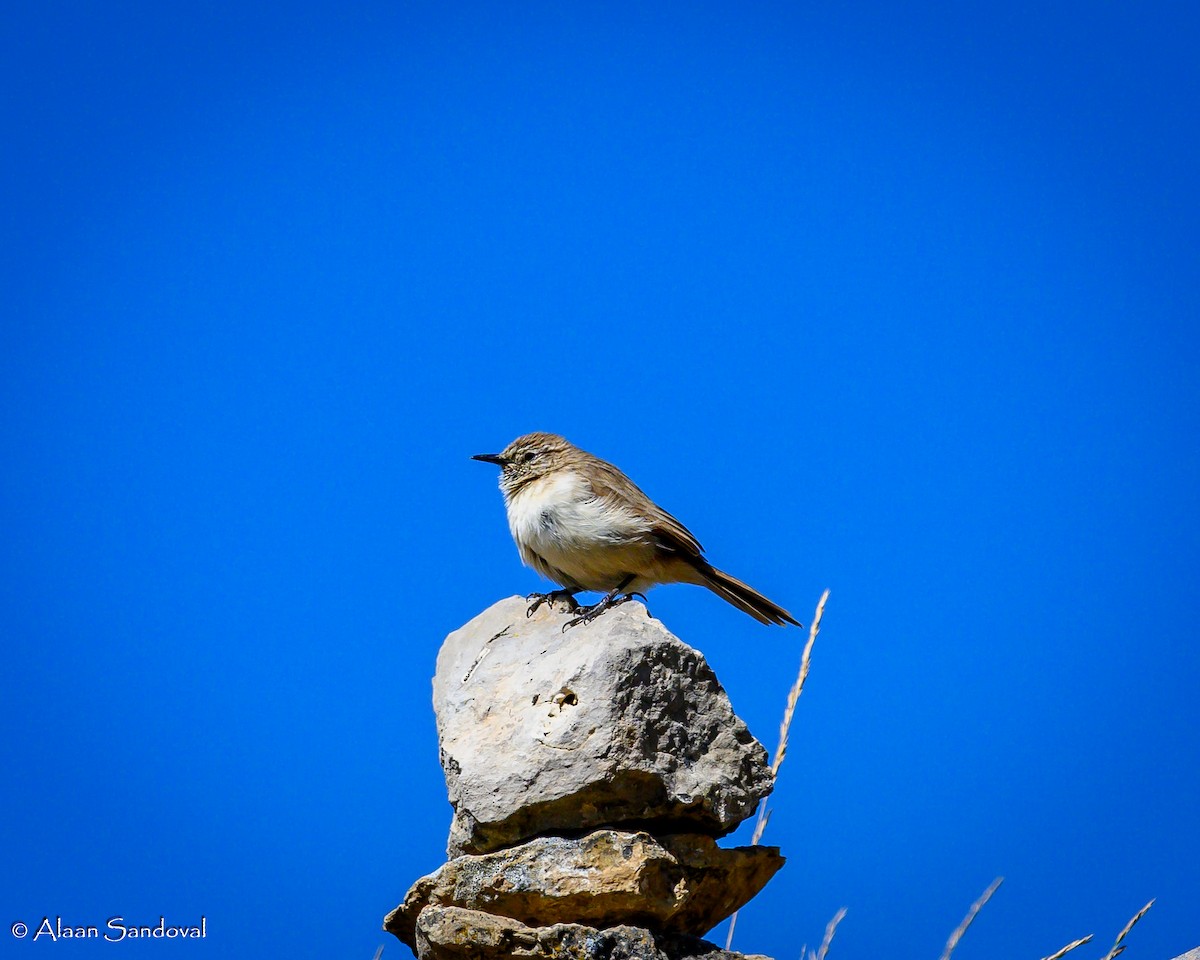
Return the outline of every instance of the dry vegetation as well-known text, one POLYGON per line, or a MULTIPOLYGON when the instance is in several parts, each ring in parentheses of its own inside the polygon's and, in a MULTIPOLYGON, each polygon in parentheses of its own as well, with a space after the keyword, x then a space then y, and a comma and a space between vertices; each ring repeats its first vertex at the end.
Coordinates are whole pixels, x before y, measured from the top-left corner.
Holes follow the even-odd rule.
MULTIPOLYGON (((825 590, 818 602, 803 652, 797 678, 789 691, 780 728, 779 741, 771 763, 772 774, 777 775, 787 752, 789 733, 796 707, 809 672, 812 650, 830 591, 825 590)), ((948 960, 977 915, 1003 882, 1003 877, 997 877, 971 906, 961 922, 950 935, 941 956, 941 960, 948 960)), ((800 960, 825 960, 837 928, 847 912, 844 906, 834 916, 827 925, 819 950, 812 951, 803 946, 800 952, 800 960)), ((1134 926, 1147 912, 1153 904, 1153 899, 1135 914, 1117 936, 1111 948, 1101 960, 1115 960, 1126 948, 1124 940, 1134 926)), ((751 841, 752 846, 759 843, 769 821, 771 813, 764 798, 760 805, 751 841)), ((1063 947, 1042 960, 1058 960, 1077 948, 1090 942, 1094 936, 1090 934, 1063 947)), ((731 918, 725 945, 726 951, 731 948, 738 915, 735 911, 731 918)))
MULTIPOLYGON (((771 773, 776 777, 787 753, 789 733, 795 710, 809 672, 812 651, 829 594, 828 588, 823 593, 818 602, 803 651, 797 678, 789 691, 780 728, 779 739, 771 764, 771 773)), ((761 802, 751 841, 752 846, 759 843, 770 817, 770 812, 765 799, 761 802)), ((822 946, 822 960, 837 924, 844 915, 844 908, 831 923, 822 946)), ((725 948, 730 950, 738 916, 736 911, 731 917, 725 948)))

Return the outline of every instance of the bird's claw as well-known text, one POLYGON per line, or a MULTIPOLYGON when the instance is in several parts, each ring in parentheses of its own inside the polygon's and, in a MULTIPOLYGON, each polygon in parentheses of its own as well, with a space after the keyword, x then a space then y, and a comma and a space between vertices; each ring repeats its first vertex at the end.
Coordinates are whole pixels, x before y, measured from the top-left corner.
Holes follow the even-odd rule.
POLYGON ((531 617, 538 608, 544 603, 552 603, 557 600, 566 600, 571 612, 578 612, 581 608, 572 591, 564 589, 542 593, 530 593, 525 599, 532 601, 526 612, 527 618, 531 617))
POLYGON ((596 603, 587 607, 580 607, 577 603, 575 611, 582 614, 568 621, 563 626, 561 631, 565 633, 568 628, 578 625, 592 622, 608 609, 638 598, 646 602, 645 595, 637 592, 633 592, 614 597, 606 596, 596 603))

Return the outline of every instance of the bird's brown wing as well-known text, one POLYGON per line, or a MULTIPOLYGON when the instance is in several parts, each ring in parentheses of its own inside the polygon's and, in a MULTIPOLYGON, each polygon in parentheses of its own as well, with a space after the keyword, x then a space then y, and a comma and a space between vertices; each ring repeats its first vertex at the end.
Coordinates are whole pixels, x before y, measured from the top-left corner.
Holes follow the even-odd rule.
POLYGON ((696 538, 679 520, 656 504, 621 471, 611 464, 595 457, 590 465, 593 469, 589 473, 590 485, 595 495, 608 502, 628 504, 633 510, 649 518, 651 533, 662 546, 685 557, 698 559, 702 557, 703 548, 696 538))

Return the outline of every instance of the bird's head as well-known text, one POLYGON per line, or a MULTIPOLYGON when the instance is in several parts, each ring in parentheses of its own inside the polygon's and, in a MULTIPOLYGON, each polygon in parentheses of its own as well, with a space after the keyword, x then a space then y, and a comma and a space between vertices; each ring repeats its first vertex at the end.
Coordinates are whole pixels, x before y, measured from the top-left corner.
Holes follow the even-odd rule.
POLYGON ((498 454, 477 454, 471 458, 501 466, 500 485, 507 497, 530 482, 568 465, 579 450, 562 437, 555 434, 536 432, 518 437, 498 454))

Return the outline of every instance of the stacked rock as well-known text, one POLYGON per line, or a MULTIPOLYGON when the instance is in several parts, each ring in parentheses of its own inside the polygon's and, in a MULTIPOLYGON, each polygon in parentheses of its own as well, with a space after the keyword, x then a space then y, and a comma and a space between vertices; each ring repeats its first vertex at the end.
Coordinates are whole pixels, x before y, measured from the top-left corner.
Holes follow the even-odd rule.
POLYGON ((777 848, 759 846, 725 849, 715 842, 749 817, 774 785, 764 749, 748 732, 703 656, 673 636, 636 601, 617 607, 591 623, 562 632, 569 615, 564 604, 544 604, 529 618, 527 600, 515 596, 494 605, 447 638, 438 657, 433 694, 442 762, 454 815, 448 845, 449 863, 415 883, 384 925, 424 960, 526 958, 672 960, 735 957, 698 938, 753 897, 784 863, 777 848))

